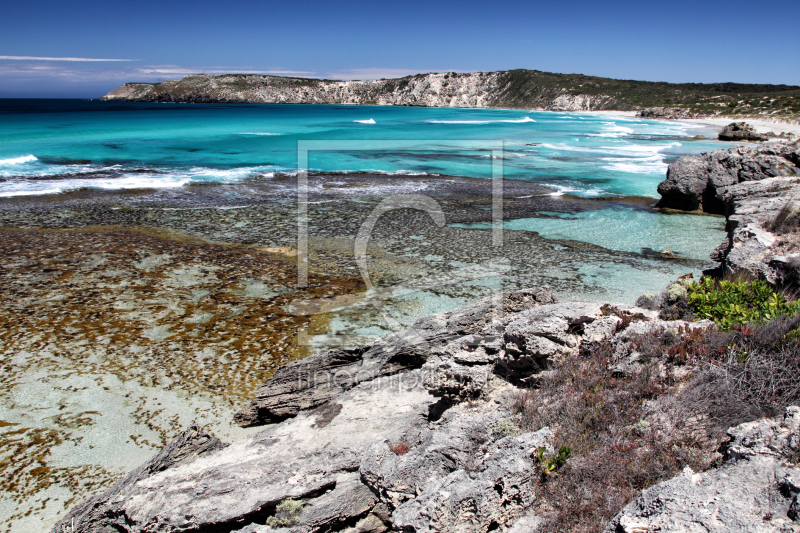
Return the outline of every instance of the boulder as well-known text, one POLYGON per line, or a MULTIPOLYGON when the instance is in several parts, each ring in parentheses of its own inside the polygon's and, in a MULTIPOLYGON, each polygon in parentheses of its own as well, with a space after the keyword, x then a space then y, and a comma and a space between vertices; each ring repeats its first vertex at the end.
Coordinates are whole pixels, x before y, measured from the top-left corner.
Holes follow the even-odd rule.
POLYGON ((721 198, 721 191, 725 188, 741 183, 761 180, 777 177, 791 177, 800 175, 800 144, 791 144, 771 143, 757 147, 738 147, 727 150, 717 150, 699 155, 682 156, 668 167, 666 180, 658 184, 658 192, 662 197, 656 206, 687 211, 701 210, 708 213, 719 214, 730 214, 730 203, 721 198))
POLYGON ((745 122, 734 122, 726 126, 725 126, 718 136, 719 140, 728 141, 743 141, 762 142, 768 140, 768 135, 758 133, 755 128, 745 122))
POLYGON ((203 432, 196 426, 191 426, 168 444, 162 451, 103 493, 95 496, 76 506, 53 527, 53 533, 74 532, 110 533, 125 530, 127 519, 125 512, 118 512, 110 503, 119 499, 135 488, 137 483, 162 472, 192 463, 199 458, 212 454, 229 446, 216 438, 203 432))

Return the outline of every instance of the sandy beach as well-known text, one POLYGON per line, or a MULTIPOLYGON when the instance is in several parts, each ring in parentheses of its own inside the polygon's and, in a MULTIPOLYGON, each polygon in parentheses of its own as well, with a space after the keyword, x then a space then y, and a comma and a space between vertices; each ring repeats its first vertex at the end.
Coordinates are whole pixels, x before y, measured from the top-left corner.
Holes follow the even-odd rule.
MULTIPOLYGON (((724 127, 733 122, 744 121, 751 125, 760 133, 773 132, 777 134, 786 132, 800 135, 800 124, 782 122, 777 119, 771 120, 767 118, 762 119, 726 117, 714 118, 710 118, 686 119, 668 122, 681 122, 698 124, 713 127, 721 131, 724 127)), ((588 114, 630 118, 636 116, 637 111, 592 111, 578 114, 588 114)))
POLYGON ((717 127, 721 130, 725 126, 733 122, 744 121, 751 125, 760 133, 773 132, 777 134, 785 132, 800 135, 800 124, 793 124, 782 122, 772 121, 765 119, 739 118, 734 119, 726 116, 722 118, 714 118, 692 119, 683 121, 717 127))

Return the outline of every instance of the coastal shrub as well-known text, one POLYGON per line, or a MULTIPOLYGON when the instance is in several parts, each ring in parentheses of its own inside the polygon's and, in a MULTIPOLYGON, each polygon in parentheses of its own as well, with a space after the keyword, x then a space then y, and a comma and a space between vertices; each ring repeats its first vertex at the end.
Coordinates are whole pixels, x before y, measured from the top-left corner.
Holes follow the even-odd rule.
POLYGON ((703 395, 713 397, 714 401, 734 405, 738 409, 745 409, 768 416, 776 416, 788 406, 800 403, 800 316, 777 318, 764 323, 739 326, 732 333, 732 338, 727 350, 718 354, 703 371, 708 384, 704 389, 703 395))
POLYGON ((544 447, 539 447, 535 452, 535 457, 539 464, 539 467, 543 476, 549 476, 564 465, 571 454, 572 449, 568 446, 562 445, 556 453, 548 457, 545 456, 546 448, 544 447))
POLYGON ((409 452, 410 451, 410 447, 401 441, 397 444, 393 446, 390 446, 390 450, 396 454, 397 455, 403 455, 409 452))
MULTIPOLYGON (((559 451, 564 447, 563 462, 556 459, 558 467, 543 473, 544 453, 535 452, 536 467, 541 473, 541 490, 546 500, 542 531, 598 531, 643 489, 675 476, 688 465, 697 472, 708 468, 715 457, 714 452, 725 439, 729 421, 741 421, 733 418, 707 420, 691 403, 672 404, 682 381, 692 380, 691 374, 698 366, 725 359, 723 352, 736 334, 712 328, 663 328, 633 337, 626 346, 620 347, 612 340, 584 344, 577 355, 567 357, 538 379, 538 388, 525 391, 518 396, 515 407, 519 414, 522 431, 534 431, 547 425, 554 431, 554 443, 559 451), (614 372, 611 363, 621 350, 640 352, 638 370, 620 375, 614 372), (702 420, 704 425, 699 433, 687 421, 702 420), (681 378, 676 377, 676 368, 683 368, 681 378)), ((748 420, 758 418, 758 408, 735 413, 748 420)))
POLYGON ((543 531, 598 531, 642 490, 676 475, 687 466, 701 472, 719 461, 716 452, 726 440, 727 428, 749 421, 780 414, 786 406, 800 403, 800 315, 782 316, 763 322, 732 326, 728 331, 714 326, 706 328, 657 328, 631 338, 624 346, 612 340, 582 344, 579 353, 565 358, 537 379, 537 388, 519 392, 515 405, 522 431, 534 431, 548 425, 553 431, 556 449, 565 453, 549 456, 541 449, 534 451, 535 467, 540 474, 539 489, 543 495, 543 531), (638 366, 622 375, 612 370, 614 357, 635 351, 640 354, 638 366))
POLYGON ((621 331, 628 327, 631 323, 640 321, 647 320, 647 317, 641 313, 631 313, 609 304, 603 304, 601 307, 601 312, 602 316, 616 316, 621 318, 621 322, 617 324, 616 331, 621 331))
POLYGON ((748 281, 715 280, 709 277, 704 277, 698 282, 694 282, 688 288, 688 301, 697 317, 713 319, 721 329, 726 330, 738 325, 754 322, 762 322, 785 315, 790 316, 796 315, 800 310, 800 301, 789 302, 785 296, 772 290, 766 282, 760 280, 748 281))
POLYGON ((286 499, 277 505, 275 515, 267 519, 267 525, 274 528, 281 527, 288 527, 296 525, 299 521, 303 505, 302 502, 290 499, 286 499))
POLYGON ((639 296, 635 302, 635 306, 654 311, 660 308, 660 304, 659 297, 652 294, 644 294, 639 296))
POLYGON ((497 423, 493 429, 493 433, 506 437, 507 436, 518 435, 520 431, 519 427, 513 422, 505 418, 501 418, 497 423))

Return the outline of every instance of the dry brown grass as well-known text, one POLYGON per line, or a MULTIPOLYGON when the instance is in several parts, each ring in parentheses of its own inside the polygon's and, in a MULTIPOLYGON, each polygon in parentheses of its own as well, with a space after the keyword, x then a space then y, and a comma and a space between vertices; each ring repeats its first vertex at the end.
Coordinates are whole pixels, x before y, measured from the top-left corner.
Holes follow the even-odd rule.
POLYGON ((543 495, 540 511, 545 518, 544 531, 586 532, 599 530, 643 489, 675 476, 687 465, 696 471, 708 469, 721 456, 716 452, 726 438, 726 428, 782 410, 786 405, 800 401, 800 343, 794 340, 800 319, 780 319, 761 326, 727 333, 715 330, 661 330, 636 337, 620 349, 609 340, 583 347, 579 355, 570 357, 538 379, 539 388, 521 393, 517 400, 523 432, 549 426, 555 431, 555 447, 570 446, 573 455, 559 471, 542 478, 540 489, 543 495), (640 353, 638 370, 622 376, 610 371, 610 363, 621 353, 640 353))

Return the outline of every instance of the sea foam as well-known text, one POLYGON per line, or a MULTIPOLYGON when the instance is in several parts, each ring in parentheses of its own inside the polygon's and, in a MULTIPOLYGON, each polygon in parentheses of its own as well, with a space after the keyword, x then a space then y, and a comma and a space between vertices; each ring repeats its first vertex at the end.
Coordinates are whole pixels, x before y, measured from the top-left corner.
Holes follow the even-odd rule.
POLYGON ((6 159, 0 159, 0 165, 12 165, 35 161, 39 160, 35 156, 31 155, 27 155, 19 157, 6 159))
POLYGON ((446 124, 479 124, 502 123, 520 123, 537 122, 536 120, 529 117, 524 117, 519 119, 495 120, 428 120, 427 123, 446 124))
POLYGON ((356 123, 369 124, 376 124, 376 123, 374 119, 370 118, 371 119, 363 120, 357 120, 353 121, 356 123))

